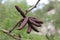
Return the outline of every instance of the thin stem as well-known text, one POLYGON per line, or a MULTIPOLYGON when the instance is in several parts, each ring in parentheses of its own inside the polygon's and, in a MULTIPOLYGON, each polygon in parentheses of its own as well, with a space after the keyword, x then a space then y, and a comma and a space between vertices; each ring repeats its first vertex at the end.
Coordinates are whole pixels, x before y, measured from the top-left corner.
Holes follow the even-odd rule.
POLYGON ((46 40, 49 40, 49 38, 47 34, 44 36, 48 39, 46 40))
POLYGON ((9 33, 9 31, 5 30, 1 30, 2 32, 15 39, 16 40, 21 40, 21 37, 17 36, 15 36, 9 33))
POLYGON ((36 7, 38 4, 40 0, 38 0, 36 4, 31 8, 27 9, 25 15, 29 12, 35 8, 36 8, 36 7))
POLYGON ((21 21, 16 22, 18 23, 8 32, 10 33, 14 30, 21 21))

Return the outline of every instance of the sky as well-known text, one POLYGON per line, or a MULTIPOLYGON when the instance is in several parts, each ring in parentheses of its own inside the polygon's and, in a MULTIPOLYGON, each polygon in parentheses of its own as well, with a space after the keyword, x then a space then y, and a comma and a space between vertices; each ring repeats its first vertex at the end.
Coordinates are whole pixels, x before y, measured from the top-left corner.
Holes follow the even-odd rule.
MULTIPOLYGON (((33 5, 39 0, 26 0, 28 5, 33 5)), ((44 3, 47 4, 48 2, 48 0, 41 0, 40 3, 44 3)), ((8 0, 3 0, 2 3, 3 3, 8 0)))
MULTIPOLYGON (((49 3, 49 1, 47 0, 40 0, 39 4, 36 6, 39 6, 32 11, 36 11, 35 10, 40 8, 41 10, 44 6, 44 5, 49 3)), ((35 5, 35 3, 39 0, 26 0, 27 4, 31 6, 34 5, 35 5)), ((3 0, 2 3, 3 4, 8 0, 3 0)), ((12 0, 10 1, 14 1, 16 0, 12 0)))
MULTIPOLYGON (((39 5, 38 3, 37 8, 33 9, 32 12, 33 12, 38 9, 42 9, 44 6, 44 5, 49 3, 49 1, 47 0, 40 0, 39 5)), ((39 0, 26 0, 27 4, 33 6, 31 5, 35 5, 35 3, 39 0)))
MULTIPOLYGON (((30 5, 35 5, 35 3, 39 0, 27 0, 27 4, 30 5)), ((50 2, 47 0, 42 0, 38 3, 43 4, 41 3, 47 4, 50 2)))
MULTIPOLYGON (((50 2, 47 0, 41 0, 38 5, 38 8, 41 8, 45 5, 43 4, 48 4, 50 2)), ((31 5, 35 5, 35 3, 39 0, 26 0, 27 4, 33 6, 31 5)), ((2 3, 3 4, 8 0, 3 0, 2 3)), ((13 0, 12 0, 10 1, 15 1, 13 0)))

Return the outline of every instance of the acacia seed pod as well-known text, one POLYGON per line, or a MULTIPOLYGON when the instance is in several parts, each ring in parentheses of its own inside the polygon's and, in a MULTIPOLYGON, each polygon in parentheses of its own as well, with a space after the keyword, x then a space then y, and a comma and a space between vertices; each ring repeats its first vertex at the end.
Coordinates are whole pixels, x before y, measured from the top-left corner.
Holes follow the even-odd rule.
POLYGON ((18 25, 18 28, 24 20, 24 19, 25 18, 21 19, 18 25))
POLYGON ((28 23, 33 30, 37 32, 39 32, 30 22, 30 20, 28 23))
POLYGON ((26 24, 28 22, 28 18, 27 17, 23 19, 25 20, 23 21, 18 29, 21 30, 26 24))
POLYGON ((31 24, 31 27, 34 31, 39 32, 35 27, 31 24))
POLYGON ((21 9, 22 8, 19 8, 16 4, 15 7, 20 14, 25 18, 26 17, 24 13, 21 9))
POLYGON ((36 19, 37 18, 31 17, 29 18, 37 23, 42 24, 43 24, 43 22, 36 19))
POLYGON ((37 23, 30 19, 29 18, 30 23, 31 23, 36 26, 40 27, 42 25, 38 23, 37 23))
POLYGON ((32 29, 30 24, 28 22, 28 26, 27 33, 29 34, 30 33, 32 29))

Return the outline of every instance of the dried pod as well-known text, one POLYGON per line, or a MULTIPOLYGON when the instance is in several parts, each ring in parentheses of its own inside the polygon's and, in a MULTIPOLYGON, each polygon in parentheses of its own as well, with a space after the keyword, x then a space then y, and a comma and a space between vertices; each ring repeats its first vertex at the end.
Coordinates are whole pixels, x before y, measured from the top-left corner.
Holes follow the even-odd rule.
POLYGON ((29 18, 30 23, 36 26, 40 27, 42 25, 38 23, 37 23, 34 21, 30 19, 29 18))
POLYGON ((39 32, 30 22, 29 20, 28 23, 33 30, 37 32, 39 32))
POLYGON ((20 20, 18 26, 19 27, 24 20, 24 18, 20 20))
POLYGON ((18 29, 21 30, 26 24, 28 22, 28 18, 27 17, 23 19, 25 20, 23 21, 18 29))
POLYGON ((27 33, 29 34, 30 33, 32 29, 30 24, 28 22, 28 26, 27 33))
POLYGON ((38 28, 35 28, 31 23, 31 27, 34 31, 39 32, 37 29, 38 28))
POLYGON ((19 7, 15 5, 15 7, 20 14, 25 18, 26 17, 24 13, 21 9, 20 7, 19 9, 19 7))
POLYGON ((42 24, 43 24, 43 22, 36 19, 37 18, 31 17, 29 18, 37 23, 42 24))

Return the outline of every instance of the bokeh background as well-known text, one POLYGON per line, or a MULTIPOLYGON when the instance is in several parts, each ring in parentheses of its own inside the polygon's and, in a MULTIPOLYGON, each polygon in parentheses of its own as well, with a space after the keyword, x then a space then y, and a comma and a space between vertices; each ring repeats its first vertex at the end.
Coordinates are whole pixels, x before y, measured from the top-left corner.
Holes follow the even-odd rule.
MULTIPOLYGON (((43 21, 45 23, 42 25, 43 26, 37 29, 41 32, 37 33, 33 31, 29 34, 26 33, 27 28, 27 24, 26 26, 23 30, 19 30, 21 31, 15 29, 12 33, 12 34, 17 35, 21 35, 22 36, 22 40, 47 40, 46 35, 48 35, 49 39, 50 40, 60 40, 60 0, 41 0, 37 6, 37 7, 32 10, 32 11, 27 14, 28 18, 29 16, 36 17, 38 19, 43 21)), ((22 19, 22 17, 17 11, 15 8, 15 5, 19 5, 17 6, 22 7, 20 8, 24 11, 29 8, 33 6, 34 6, 37 1, 38 0, 0 0, 0 30, 4 29, 9 30, 12 28, 13 28, 13 27, 18 21, 22 19)), ((1 30, 0 33, 0 40, 16 40, 14 39, 11 37, 10 37, 2 32, 1 30)))

